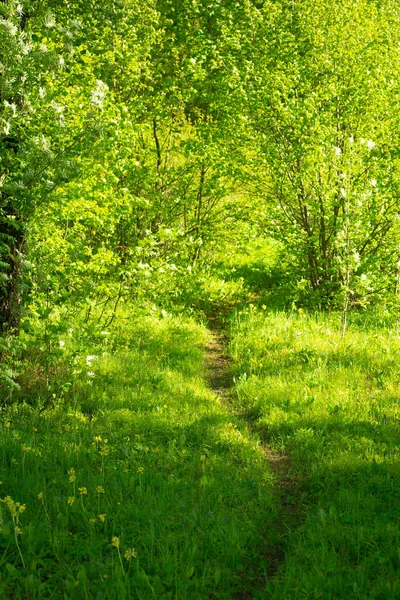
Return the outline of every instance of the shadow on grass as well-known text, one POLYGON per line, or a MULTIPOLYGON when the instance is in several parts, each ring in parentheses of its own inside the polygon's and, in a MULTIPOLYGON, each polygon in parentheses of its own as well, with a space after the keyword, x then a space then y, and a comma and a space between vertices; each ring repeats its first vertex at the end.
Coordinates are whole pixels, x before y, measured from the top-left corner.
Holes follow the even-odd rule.
MULTIPOLYGON (((286 539, 286 560, 276 578, 266 588, 270 598, 321 598, 326 599, 345 598, 391 599, 399 599, 400 587, 398 576, 400 565, 399 552, 400 531, 398 519, 400 500, 400 472, 398 463, 378 463, 373 458, 355 461, 338 459, 335 463, 332 458, 324 464, 311 465, 307 494, 304 499, 306 506, 306 518, 299 528, 289 530, 286 539)), ((303 456, 298 455, 294 460, 297 467, 303 456)))
MULTIPOLYGON (((291 347, 288 343, 265 345, 265 362, 254 377, 241 378, 237 386, 239 408, 267 444, 290 455, 290 478, 299 478, 305 485, 301 499, 306 509, 301 522, 288 523, 284 546, 285 560, 275 578, 266 586, 265 597, 273 599, 351 599, 398 600, 400 593, 398 574, 400 567, 400 524, 398 519, 400 503, 400 455, 399 398, 392 391, 394 381, 398 379, 396 355, 387 356, 379 350, 347 346, 344 354, 337 350, 322 352, 307 347, 284 354, 291 347)), ((241 368, 250 373, 250 363, 244 360, 241 368)))
MULTIPOLYGON (((261 451, 256 442, 240 430, 240 423, 227 413, 202 382, 200 353, 171 346, 171 342, 155 343, 141 344, 140 349, 94 362, 95 378, 81 382, 68 403, 55 402, 40 414, 32 407, 22 405, 14 411, 10 427, 0 445, 1 463, 8 481, 2 492, 28 505, 29 528, 19 544, 27 562, 41 557, 40 576, 36 579, 43 598, 63 592, 76 598, 93 597, 121 598, 126 597, 201 600, 213 597, 223 600, 233 598, 241 590, 250 589, 265 576, 269 559, 258 560, 263 534, 272 522, 275 507, 272 489, 272 475, 266 471, 261 451), (113 534, 119 537, 122 551, 133 546, 138 557, 127 577, 120 571, 110 541, 113 534), (50 536, 62 540, 63 557, 61 564, 55 551, 45 543, 50 536), (79 496, 70 477, 71 467, 76 475, 76 486, 87 491, 87 495, 79 496), (41 511, 38 497, 45 490, 46 514, 41 511), (80 578, 84 591, 74 587, 80 578), (100 494, 95 492, 98 485, 105 491, 100 494), (32 449, 40 448, 40 459, 32 449), (34 513, 31 508, 36 505, 40 508, 34 513), (46 513, 51 524, 48 529, 46 513)), ((21 598, 26 587, 24 576, 17 580, 10 575, 0 581, 0 589, 5 597, 12 597, 10 590, 21 598)), ((20 567, 15 549, 7 537, 0 538, 3 560, 20 567)))

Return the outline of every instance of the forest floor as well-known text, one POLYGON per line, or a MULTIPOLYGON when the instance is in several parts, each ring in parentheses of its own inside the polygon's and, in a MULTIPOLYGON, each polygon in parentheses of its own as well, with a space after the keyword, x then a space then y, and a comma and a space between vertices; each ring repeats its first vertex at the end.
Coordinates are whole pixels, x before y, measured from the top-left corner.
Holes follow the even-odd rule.
MULTIPOLYGON (((257 587, 268 567, 267 558, 259 557, 266 530, 271 528, 277 509, 273 491, 274 481, 258 441, 210 388, 204 377, 204 353, 210 335, 206 328, 190 319, 167 315, 138 315, 136 321, 131 314, 114 334, 95 340, 75 368, 75 388, 64 397, 45 404, 45 408, 22 402, 4 409, 1 414, 0 459, 2 467, 2 499, 0 519, 0 598, 57 598, 61 592, 66 599, 115 598, 203 600, 209 598, 228 600, 257 587)), ((77 352, 67 339, 63 351, 77 352)))
POLYGON ((271 312, 250 305, 227 320, 210 320, 209 327, 191 318, 154 310, 122 313, 112 331, 74 341, 73 332, 65 335, 54 371, 59 393, 35 390, 35 374, 41 373, 32 360, 32 373, 25 369, 25 395, 17 402, 1 407, 0 422, 1 501, 0 506, 0 597, 12 600, 55 598, 77 599, 198 600, 398 600, 400 596, 399 450, 400 444, 398 385, 400 381, 400 339, 389 329, 352 325, 343 341, 334 316, 271 312))

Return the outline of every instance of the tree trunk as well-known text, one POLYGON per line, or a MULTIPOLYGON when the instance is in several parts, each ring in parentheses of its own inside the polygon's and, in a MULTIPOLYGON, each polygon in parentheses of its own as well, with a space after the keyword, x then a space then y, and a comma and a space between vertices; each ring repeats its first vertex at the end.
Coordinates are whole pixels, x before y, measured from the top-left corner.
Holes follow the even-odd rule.
POLYGON ((23 257, 25 245, 25 237, 24 230, 16 218, 15 224, 9 219, 3 217, 0 221, 0 328, 3 330, 11 330, 15 329, 19 326, 22 298, 22 288, 21 277, 23 257))

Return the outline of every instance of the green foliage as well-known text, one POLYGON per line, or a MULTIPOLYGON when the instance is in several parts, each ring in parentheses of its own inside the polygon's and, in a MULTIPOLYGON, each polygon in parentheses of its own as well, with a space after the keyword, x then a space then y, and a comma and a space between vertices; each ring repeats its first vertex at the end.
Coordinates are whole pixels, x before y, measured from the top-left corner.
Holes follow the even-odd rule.
POLYGON ((12 400, 15 393, 20 388, 16 381, 21 368, 21 354, 25 348, 24 343, 21 339, 15 338, 15 336, 2 336, 0 339, 0 382, 1 404, 3 405, 8 403, 12 400))
POLYGON ((291 1, 145 0, 6 0, 0 1, 0 382, 2 429, 0 459, 4 471, 0 508, 0 596, 22 597, 209 598, 263 597, 280 598, 398 598, 398 530, 394 519, 396 499, 398 342, 400 273, 399 260, 399 55, 400 9, 396 0, 295 0, 291 1), (237 311, 231 332, 236 373, 234 409, 259 431, 273 450, 291 455, 285 482, 272 477, 260 445, 205 385, 202 359, 209 334, 199 322, 223 329, 233 308, 237 311), (297 531, 278 507, 278 499, 303 504, 307 515, 297 531), (282 492, 292 475, 304 483, 304 496, 294 499, 282 492), (306 316, 303 309, 342 309, 341 340, 338 315, 306 316), (284 528, 291 530, 285 565, 278 569, 284 528), (272 307, 293 311, 271 314, 272 307))
POLYGON ((399 72, 398 39, 400 11, 392 0, 385 2, 332 3, 322 0, 280 5, 272 19, 268 8, 258 30, 254 66, 254 77, 249 94, 259 153, 252 160, 261 167, 258 185, 263 187, 268 202, 264 218, 266 228, 289 248, 296 265, 297 278, 306 280, 320 304, 338 304, 341 292, 362 304, 372 292, 386 286, 390 276, 393 284, 397 253, 397 232, 393 229, 398 213, 398 88, 395 75, 399 72))

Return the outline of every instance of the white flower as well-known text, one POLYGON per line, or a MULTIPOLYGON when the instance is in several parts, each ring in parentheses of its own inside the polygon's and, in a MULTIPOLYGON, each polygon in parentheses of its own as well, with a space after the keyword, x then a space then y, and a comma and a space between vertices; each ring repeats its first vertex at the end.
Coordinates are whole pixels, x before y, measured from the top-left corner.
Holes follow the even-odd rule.
POLYGON ((371 150, 375 147, 375 143, 371 140, 368 140, 367 145, 368 149, 371 150))
POLYGON ((48 13, 45 18, 45 19, 44 23, 46 27, 51 28, 55 26, 56 22, 53 14, 52 13, 48 13))
POLYGON ((372 179, 371 182, 370 181, 372 187, 376 187, 377 183, 376 179, 372 179))
POLYGON ((86 363, 88 366, 92 366, 91 365, 94 360, 97 360, 98 357, 94 355, 88 355, 86 358, 86 363))
POLYGON ((65 344, 65 342, 61 340, 60 339, 59 344, 60 348, 64 348, 65 344))
POLYGON ((15 37, 17 34, 18 30, 17 28, 11 21, 7 20, 2 20, 0 23, 8 32, 11 36, 15 37))
POLYGON ((53 101, 51 105, 55 112, 58 114, 62 113, 64 109, 64 107, 58 105, 58 104, 54 102, 53 101))
POLYGON ((342 152, 341 149, 338 147, 336 147, 335 149, 335 153, 338 157, 342 152))
POLYGON ((95 90, 92 90, 91 95, 91 99, 92 103, 96 105, 100 108, 102 108, 104 99, 109 88, 108 88, 107 84, 106 84, 100 80, 96 80, 97 86, 95 90))

